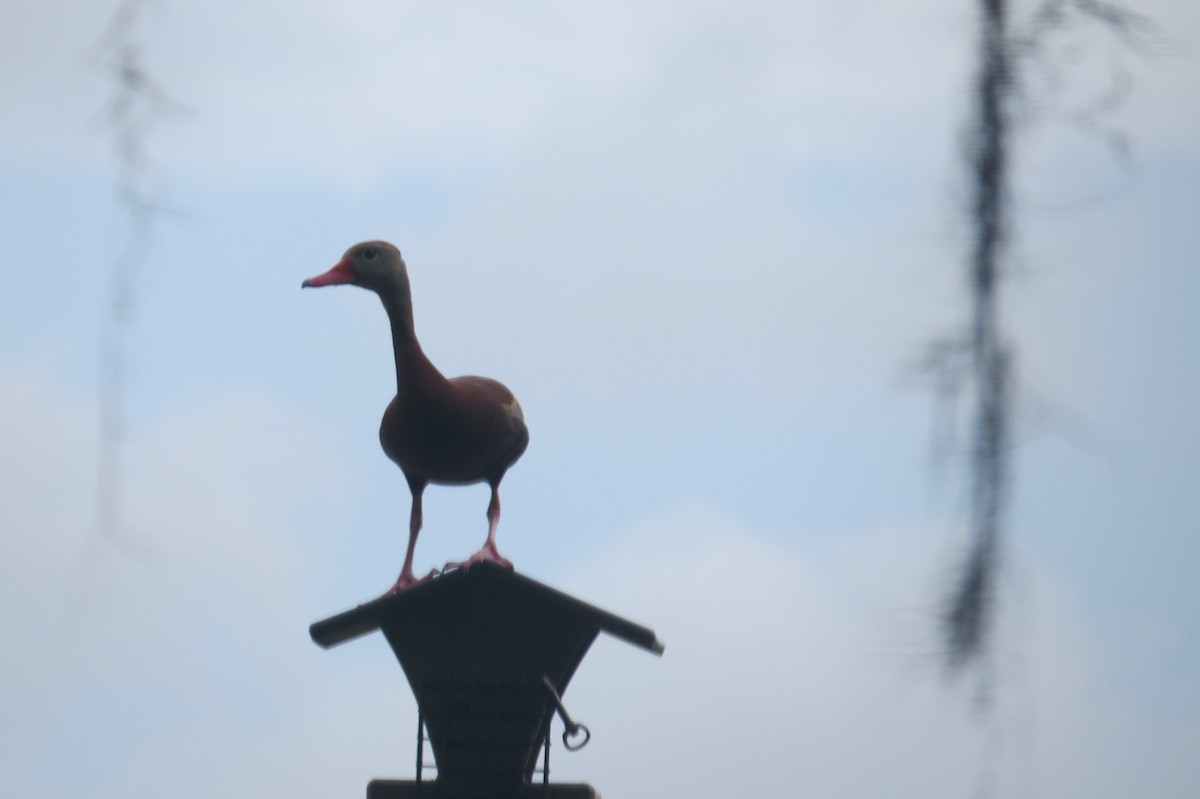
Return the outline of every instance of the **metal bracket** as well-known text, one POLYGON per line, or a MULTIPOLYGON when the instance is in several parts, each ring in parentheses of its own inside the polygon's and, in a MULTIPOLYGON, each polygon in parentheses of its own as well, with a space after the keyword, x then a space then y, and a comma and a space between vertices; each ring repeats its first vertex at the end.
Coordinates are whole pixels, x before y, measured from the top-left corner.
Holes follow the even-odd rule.
POLYGON ((577 751, 583 748, 590 741, 591 735, 590 731, 585 724, 575 722, 570 716, 565 707, 552 682, 547 676, 543 675, 543 682, 565 727, 562 738, 564 746, 568 751, 577 751), (572 739, 577 738, 581 733, 584 738, 576 743, 572 743, 572 739))

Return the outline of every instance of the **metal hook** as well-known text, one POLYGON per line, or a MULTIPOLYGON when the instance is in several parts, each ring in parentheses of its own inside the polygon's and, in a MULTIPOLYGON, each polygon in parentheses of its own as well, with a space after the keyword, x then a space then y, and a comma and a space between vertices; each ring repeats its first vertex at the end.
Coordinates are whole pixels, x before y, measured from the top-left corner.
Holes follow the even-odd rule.
POLYGON ((583 748, 590 740, 591 734, 589 729, 581 723, 577 723, 573 729, 569 728, 564 730, 562 738, 564 746, 568 751, 577 751, 583 748), (584 736, 582 740, 576 744, 572 744, 569 738, 574 735, 578 735, 581 731, 584 736))
POLYGON ((547 676, 543 675, 543 682, 565 727, 562 737, 564 747, 569 751, 577 751, 587 745, 591 737, 590 731, 584 724, 575 722, 568 713, 552 682, 547 676), (570 740, 583 733, 583 739, 574 745, 570 740))

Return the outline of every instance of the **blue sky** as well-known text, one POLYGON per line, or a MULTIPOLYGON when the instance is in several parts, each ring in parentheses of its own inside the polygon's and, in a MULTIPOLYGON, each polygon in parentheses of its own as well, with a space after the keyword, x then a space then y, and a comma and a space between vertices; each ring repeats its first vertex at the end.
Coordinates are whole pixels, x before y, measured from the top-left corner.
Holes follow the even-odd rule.
MULTIPOLYGON (((555 779, 589 781, 608 796, 764 794, 963 797, 990 778, 1000 796, 1190 796, 1200 779, 1200 630, 1194 485, 1200 466, 1197 347, 1200 12, 1183 0, 1142 4, 1163 31, 1151 55, 1123 52, 1085 29, 1054 40, 1054 74, 1037 76, 1016 152, 1018 229, 1004 301, 1020 364, 1015 497, 995 672, 998 704, 987 721, 970 716, 970 685, 941 682, 932 609, 964 539, 961 483, 930 468, 932 400, 911 370, 925 344, 962 324, 960 146, 972 66, 973 8, 969 3, 444 4, 243 2, 235 8, 163 0, 148 6, 137 30, 146 65, 183 109, 147 132, 157 190, 180 214, 157 221, 129 334, 125 506, 134 558, 94 531, 97 353, 110 269, 126 235, 103 113, 111 87, 88 55, 112 9, 59 0, 6 6, 0 61, 0 228, 9 262, 0 307, 0 496, 8 521, 0 543, 0 585, 8 643, 0 654, 0 794, 149 797, 170 779, 181 796, 356 795, 371 776, 410 776, 415 707, 379 637, 324 653, 308 642, 307 624, 375 595, 393 581, 402 561, 409 493, 377 445, 377 423, 394 385, 386 320, 377 299, 357 289, 299 291, 355 241, 384 237, 402 248, 411 270, 418 335, 443 372, 496 376, 522 400, 532 445, 505 479, 499 545, 521 572, 653 627, 668 646, 662 661, 601 638, 565 698, 596 735, 586 751, 554 758, 555 779), (1131 76, 1132 94, 1105 122, 1131 138, 1127 160, 1072 120, 1118 68, 1131 76)), ((417 571, 469 554, 484 538, 485 486, 428 491, 417 571)))

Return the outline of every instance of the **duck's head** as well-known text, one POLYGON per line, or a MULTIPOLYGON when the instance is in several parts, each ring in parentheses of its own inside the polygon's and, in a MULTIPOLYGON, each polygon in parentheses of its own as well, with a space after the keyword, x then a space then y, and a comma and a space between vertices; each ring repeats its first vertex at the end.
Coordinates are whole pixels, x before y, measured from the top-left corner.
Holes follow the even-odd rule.
POLYGON ((323 274, 304 280, 301 287, 321 287, 330 285, 347 284, 355 285, 378 292, 395 285, 397 281, 407 279, 406 267, 399 250, 392 244, 381 241, 368 241, 353 245, 333 267, 323 274))

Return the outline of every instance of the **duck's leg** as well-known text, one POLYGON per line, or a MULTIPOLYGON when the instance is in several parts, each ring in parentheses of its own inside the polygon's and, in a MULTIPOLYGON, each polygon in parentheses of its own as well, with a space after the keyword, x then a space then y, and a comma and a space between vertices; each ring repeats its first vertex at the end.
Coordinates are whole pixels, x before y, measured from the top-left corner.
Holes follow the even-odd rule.
POLYGON ((413 571, 413 564, 416 542, 423 522, 422 507, 422 499, 425 483, 410 481, 410 488, 412 492, 412 503, 410 515, 410 528, 405 560, 400 574, 395 584, 386 594, 392 594, 429 579, 436 574, 436 570, 422 578, 415 578, 413 571))
POLYGON ((491 498, 487 512, 489 527, 487 539, 482 548, 464 561, 446 563, 446 569, 459 568, 468 568, 478 562, 487 561, 495 563, 505 568, 512 569, 514 564, 499 553, 496 543, 496 531, 500 516, 500 505, 498 489, 498 483, 491 484, 491 498))

